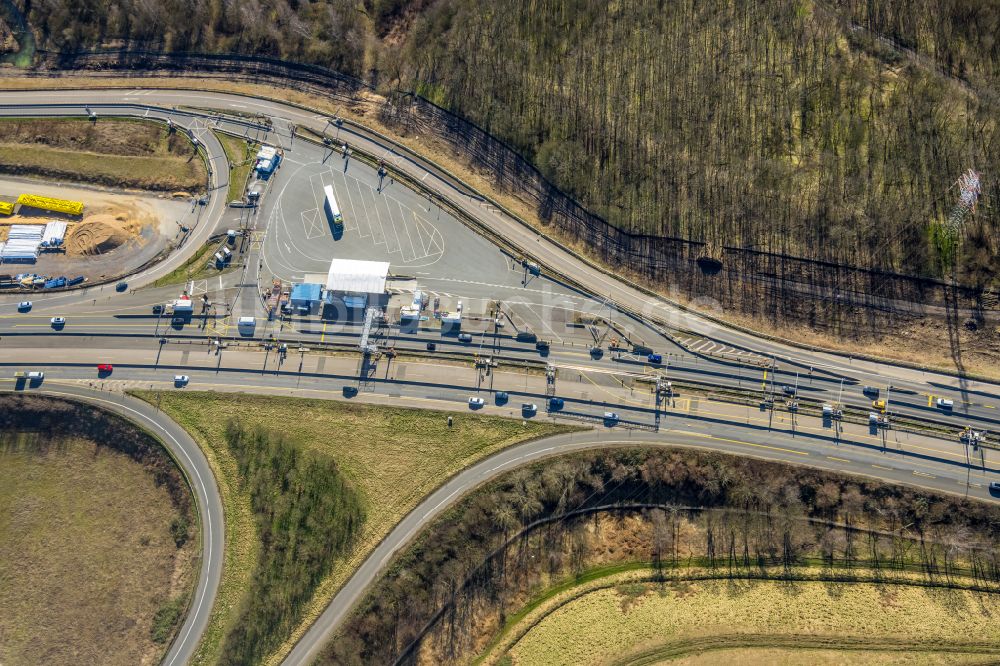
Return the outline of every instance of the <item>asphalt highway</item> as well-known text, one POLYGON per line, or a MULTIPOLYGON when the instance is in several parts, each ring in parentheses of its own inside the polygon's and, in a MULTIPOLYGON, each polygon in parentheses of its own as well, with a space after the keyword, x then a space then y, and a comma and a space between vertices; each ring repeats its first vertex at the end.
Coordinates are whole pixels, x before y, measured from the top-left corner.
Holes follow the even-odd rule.
MULTIPOLYGON (((339 135, 420 183, 474 222, 470 226, 397 183, 386 189, 373 168, 292 135, 294 126, 322 133, 330 128, 328 116, 274 101, 203 91, 113 89, 95 91, 0 91, 0 116, 90 114, 168 120, 203 145, 209 166, 208 203, 184 244, 160 264, 128 279, 129 289, 120 293, 108 285, 55 294, 31 294, 32 309, 18 311, 23 294, 0 295, 0 366, 8 371, 44 369, 45 381, 22 390, 60 391, 121 404, 120 390, 135 387, 171 388, 174 374, 190 375, 190 388, 317 396, 365 401, 466 411, 469 396, 486 398, 485 412, 521 417, 521 401, 539 405, 538 416, 594 425, 588 433, 531 442, 506 451, 463 471, 417 507, 379 546, 297 644, 285 664, 307 663, 390 558, 447 505, 486 479, 532 459, 587 447, 643 442, 703 447, 853 473, 989 500, 988 483, 999 478, 993 450, 973 449, 957 441, 960 427, 1000 431, 1000 386, 796 347, 723 327, 711 319, 651 296, 595 267, 489 205, 432 165, 371 133, 343 128, 339 135), (348 351, 358 343, 360 325, 299 316, 268 321, 260 296, 273 276, 296 280, 345 254, 354 258, 384 259, 442 299, 477 304, 504 301, 509 317, 503 329, 491 317, 462 324, 474 339, 464 343, 426 323, 406 330, 391 322, 380 332, 379 345, 400 355, 364 365, 348 351), (214 305, 181 325, 153 313, 153 307, 177 297, 180 286, 146 286, 185 262, 215 231, 246 228, 249 247, 232 270, 190 285, 214 305), (228 165, 213 128, 282 146, 287 161, 269 182, 260 209, 227 209, 228 165), (335 242, 316 220, 315 192, 329 183, 350 207, 348 234, 335 242), (871 398, 862 394, 864 385, 878 388, 892 418, 945 429, 938 435, 867 427, 871 398), (657 365, 632 349, 612 350, 604 338, 623 334, 664 356, 657 365), (820 403, 841 403, 854 419, 825 423, 817 414, 820 403), (514 254, 531 257, 543 265, 543 275, 531 278, 512 262, 514 254), (677 384, 673 397, 660 404, 650 390, 657 378, 677 384), (551 344, 546 351, 517 338, 516 331, 528 326, 551 344), (199 111, 193 107, 267 116, 271 124, 199 111), (801 401, 801 414, 787 409, 782 398, 784 386, 794 387, 801 401), (257 317, 255 332, 244 335, 232 324, 239 315, 257 317), (615 332, 578 323, 594 315, 615 321, 615 332), (545 415, 548 396, 565 398, 566 408, 545 415), (473 366, 475 354, 498 362, 487 370, 473 366), (477 230, 505 239, 506 250, 490 244, 477 230), (97 376, 97 363, 114 364, 111 376, 97 376), (952 411, 936 407, 939 396, 955 400, 952 411), (601 422, 607 410, 620 415, 618 424, 601 422), (770 395, 776 398, 773 411, 757 405, 770 395), (602 353, 590 353, 600 332, 602 353), (52 326, 54 316, 66 317, 65 325, 52 326)), ((147 406, 126 400, 132 418, 156 424, 176 456, 187 455, 192 463, 185 472, 208 477, 198 497, 205 534, 206 553, 193 609, 166 660, 183 664, 196 648, 221 575, 222 519, 212 476, 187 434, 147 406)))

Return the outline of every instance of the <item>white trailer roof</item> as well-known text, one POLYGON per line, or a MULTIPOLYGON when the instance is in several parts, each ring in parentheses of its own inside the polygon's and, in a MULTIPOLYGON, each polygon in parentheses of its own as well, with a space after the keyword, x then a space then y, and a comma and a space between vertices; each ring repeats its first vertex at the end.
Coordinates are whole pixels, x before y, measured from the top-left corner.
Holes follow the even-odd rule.
POLYGON ((332 259, 326 282, 326 288, 331 291, 362 294, 384 293, 390 262, 365 261, 346 259, 332 259))

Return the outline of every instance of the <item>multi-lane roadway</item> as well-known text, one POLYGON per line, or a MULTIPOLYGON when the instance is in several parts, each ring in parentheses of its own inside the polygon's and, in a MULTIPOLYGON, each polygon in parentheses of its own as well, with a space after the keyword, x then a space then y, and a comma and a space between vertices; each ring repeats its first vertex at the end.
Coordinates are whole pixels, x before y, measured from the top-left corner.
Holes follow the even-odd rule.
MULTIPOLYGON (((17 311, 22 294, 0 296, 0 365, 10 370, 40 369, 47 374, 39 389, 66 392, 105 388, 102 400, 121 401, 118 388, 171 385, 175 374, 190 375, 190 389, 244 390, 464 409, 470 396, 484 397, 487 411, 525 417, 521 404, 536 403, 543 419, 549 396, 563 397, 564 407, 548 416, 595 424, 595 431, 518 446, 462 472, 425 501, 379 546, 299 642, 286 663, 302 663, 312 656, 391 555, 454 499, 484 479, 533 458, 590 446, 643 442, 700 446, 867 475, 987 499, 989 482, 999 478, 994 451, 967 447, 956 439, 961 427, 1000 431, 1000 386, 811 350, 729 329, 615 278, 494 207, 434 165, 372 133, 347 125, 336 131, 324 114, 274 101, 207 91, 127 90, 83 91, 0 92, 0 115, 86 115, 147 117, 174 124, 199 140, 209 163, 209 203, 186 244, 159 265, 128 279, 129 289, 120 293, 107 286, 33 297, 30 311, 17 311), (289 281, 323 271, 333 256, 385 260, 433 296, 482 314, 462 327, 474 335, 470 343, 441 333, 431 320, 407 329, 389 321, 379 343, 395 350, 361 373, 359 358, 342 354, 357 344, 360 325, 299 316, 268 321, 259 295, 275 277, 289 281), (214 305, 180 326, 153 312, 153 307, 175 298, 182 286, 147 286, 180 265, 214 233, 228 228, 244 229, 247 242, 232 270, 185 285, 214 305), (268 185, 259 209, 226 209, 228 165, 213 128, 282 147, 286 161, 268 185), (393 173, 420 183, 421 193, 381 177, 366 163, 300 137, 302 128, 350 142, 353 148, 383 158, 393 173), (336 239, 320 220, 318 193, 332 185, 349 219, 344 237, 336 239), (879 387, 891 417, 908 428, 870 428, 866 422, 872 399, 862 394, 863 386, 879 387), (823 420, 817 410, 823 402, 844 405, 845 422, 823 420), (233 323, 238 316, 256 316, 256 330, 242 336, 233 323), (530 276, 514 259, 526 256, 542 265, 542 276, 530 276), (795 387, 800 411, 789 411, 782 398, 782 386, 795 387), (672 393, 658 400, 652 390, 657 378, 674 382, 672 393), (551 344, 546 351, 516 335, 526 330, 551 344), (652 365, 637 344, 663 355, 663 362, 652 365), (496 361, 489 369, 472 367, 474 354, 496 361), (110 376, 97 377, 98 362, 115 366, 110 376), (936 407, 938 396, 956 401, 952 411, 936 407), (503 328, 495 324, 497 302, 504 304, 503 328), (601 423, 606 411, 618 413, 620 422, 601 423), (621 351, 610 350, 610 338, 621 338, 621 351), (65 326, 52 327, 53 316, 66 317, 65 326), (775 394, 774 410, 760 404, 775 394), (483 234, 503 239, 501 248, 483 234)), ((185 661, 196 644, 221 573, 217 560, 206 556, 194 607, 167 658, 170 663, 185 661)), ((145 410, 138 418, 151 418, 194 460, 189 440, 162 416, 145 410)), ((204 521, 221 530, 221 515, 213 514, 213 488, 206 486, 200 505, 204 521)), ((221 531, 204 536, 206 551, 221 552, 221 531)))

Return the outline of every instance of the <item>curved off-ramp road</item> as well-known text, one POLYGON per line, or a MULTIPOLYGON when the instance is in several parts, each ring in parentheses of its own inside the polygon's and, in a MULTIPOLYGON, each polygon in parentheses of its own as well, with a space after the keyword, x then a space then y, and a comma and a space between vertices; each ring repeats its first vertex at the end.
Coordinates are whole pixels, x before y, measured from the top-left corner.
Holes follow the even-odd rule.
POLYGON ((145 402, 128 397, 71 385, 61 385, 57 388, 40 388, 31 392, 88 403, 124 417, 152 433, 165 447, 184 473, 195 497, 201 526, 201 568, 189 610, 162 662, 165 666, 179 666, 190 663, 198 647, 212 611, 223 568, 224 523, 223 508, 217 485, 209 464, 200 448, 185 430, 162 412, 145 402))

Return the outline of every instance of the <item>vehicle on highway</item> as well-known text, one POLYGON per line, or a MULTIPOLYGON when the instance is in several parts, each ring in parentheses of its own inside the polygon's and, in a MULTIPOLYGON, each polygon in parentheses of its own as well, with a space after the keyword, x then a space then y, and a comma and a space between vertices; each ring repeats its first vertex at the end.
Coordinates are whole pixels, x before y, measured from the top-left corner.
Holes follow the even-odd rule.
POLYGON ((171 321, 172 325, 179 327, 184 325, 187 321, 185 317, 179 316, 174 316, 171 321))
POLYGON ((164 310, 164 306, 161 304, 157 304, 152 307, 152 313, 156 315, 160 315, 163 314, 164 310))
POLYGON ((347 386, 345 385, 342 390, 343 395, 348 398, 356 396, 358 393, 357 387, 353 386, 347 386))
POLYGON ((116 284, 115 288, 117 292, 123 292, 127 290, 128 286, 129 285, 125 282, 120 282, 116 284))
POLYGON ((865 386, 863 389, 863 395, 873 398, 877 398, 880 392, 878 388, 870 386, 865 386))
POLYGON ((18 311, 29 311, 32 307, 32 301, 23 301, 18 304, 18 311))
POLYGON ((504 404, 509 401, 509 396, 507 392, 503 391, 499 391, 495 393, 495 400, 496 404, 501 405, 499 404, 504 404))
POLYGON ((44 372, 40 371, 31 371, 27 373, 27 378, 30 380, 36 380, 41 381, 44 377, 44 372))
POLYGON ((110 374, 113 370, 113 364, 97 364, 97 370, 99 374, 110 374))
POLYGON ((604 422, 613 424, 618 422, 620 417, 616 412, 604 412, 603 416, 604 422))
POLYGON ((480 397, 470 397, 468 400, 469 407, 472 409, 477 409, 483 407, 485 404, 485 400, 480 397))
POLYGON ((521 408, 522 413, 526 415, 534 415, 537 411, 537 405, 533 403, 522 403, 521 408))
POLYGON ((662 355, 655 353, 650 353, 647 357, 647 361, 651 364, 658 365, 662 364, 662 355))
POLYGON ((426 347, 427 351, 435 351, 437 347, 436 348, 436 343, 432 342, 427 342, 426 347))
POLYGON ((52 327, 56 328, 60 328, 64 326, 66 322, 65 317, 52 317, 50 321, 52 327))
POLYGON ((564 400, 559 397, 553 397, 549 399, 549 410, 561 410, 564 406, 564 400))
POLYGON ((783 393, 788 396, 792 396, 796 395, 797 391, 795 387, 788 385, 784 385, 782 388, 783 393))
POLYGON ((536 343, 536 349, 540 351, 545 351, 549 350, 550 346, 550 342, 543 340, 537 340, 536 343))
POLYGON ((876 412, 869 412, 869 425, 872 426, 881 428, 888 427, 890 423, 888 416, 884 414, 876 412))
POLYGON ((603 356, 604 352, 602 348, 598 346, 592 346, 589 351, 592 358, 597 359, 601 358, 603 356))
POLYGON ((174 375, 174 382, 175 386, 186 386, 189 382, 189 376, 185 375, 174 375))
POLYGON ((1000 481, 994 481, 989 483, 989 491, 992 493, 1000 493, 1000 481))
POLYGON ((872 407, 880 411, 885 411, 886 407, 886 401, 882 399, 872 400, 872 407))
POLYGON ((468 333, 462 333, 458 335, 458 340, 463 343, 471 343, 473 339, 472 335, 468 333))
POLYGON ((18 371, 14 373, 14 378, 16 379, 20 379, 26 377, 26 373, 23 371, 18 371))
POLYGON ((253 335, 256 324, 256 319, 252 316, 243 316, 238 318, 237 327, 238 332, 242 335, 253 335))
POLYGON ((954 401, 951 399, 941 398, 936 399, 936 406, 944 410, 951 410, 954 406, 954 401))

